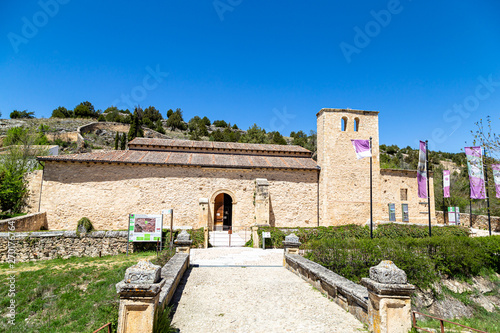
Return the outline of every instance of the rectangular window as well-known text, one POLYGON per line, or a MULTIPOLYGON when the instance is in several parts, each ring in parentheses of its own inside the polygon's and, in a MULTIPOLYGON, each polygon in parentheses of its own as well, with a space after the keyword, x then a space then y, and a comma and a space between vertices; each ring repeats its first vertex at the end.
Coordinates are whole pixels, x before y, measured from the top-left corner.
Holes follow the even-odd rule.
POLYGON ((395 203, 390 203, 388 204, 389 214, 389 221, 396 221, 396 220, 395 203))
POLYGON ((400 189, 400 197, 401 201, 408 201, 408 190, 406 189, 400 189))
POLYGON ((409 221, 408 204, 402 204, 402 221, 405 222, 409 222, 409 221))

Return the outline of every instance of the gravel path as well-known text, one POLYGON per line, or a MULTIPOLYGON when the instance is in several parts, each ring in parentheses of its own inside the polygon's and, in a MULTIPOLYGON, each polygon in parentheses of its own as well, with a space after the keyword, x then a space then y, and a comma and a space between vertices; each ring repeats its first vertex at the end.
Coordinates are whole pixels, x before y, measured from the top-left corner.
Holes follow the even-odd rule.
POLYGON ((183 333, 196 332, 350 332, 364 331, 363 325, 351 315, 329 300, 296 275, 282 267, 283 261, 283 250, 267 250, 244 248, 213 248, 204 250, 192 250, 191 264, 196 265, 187 271, 172 301, 177 305, 173 318, 173 324, 183 333))

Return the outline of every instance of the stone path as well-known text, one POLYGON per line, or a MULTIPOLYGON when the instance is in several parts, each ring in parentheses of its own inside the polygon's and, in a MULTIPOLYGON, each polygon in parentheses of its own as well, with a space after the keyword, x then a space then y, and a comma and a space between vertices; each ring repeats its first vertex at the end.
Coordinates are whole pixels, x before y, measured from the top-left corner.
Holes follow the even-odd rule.
POLYGON ((363 325, 353 316, 325 297, 300 278, 283 267, 283 250, 268 250, 244 248, 212 248, 191 250, 191 264, 195 266, 188 270, 178 289, 173 301, 176 305, 172 323, 183 333, 196 332, 345 332, 364 331, 363 325))

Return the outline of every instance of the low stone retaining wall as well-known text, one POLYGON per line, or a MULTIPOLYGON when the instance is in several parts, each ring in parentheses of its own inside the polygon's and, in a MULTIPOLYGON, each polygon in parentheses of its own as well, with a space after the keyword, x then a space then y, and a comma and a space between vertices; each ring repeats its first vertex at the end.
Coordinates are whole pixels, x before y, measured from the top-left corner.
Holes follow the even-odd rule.
POLYGON ((160 311, 163 311, 165 307, 169 304, 172 299, 178 285, 184 274, 189 267, 189 253, 178 253, 165 264, 161 270, 161 277, 165 280, 165 284, 161 289, 158 306, 160 311))
POLYGON ((331 299, 345 310, 353 314, 357 319, 368 325, 368 293, 367 288, 351 281, 335 273, 316 263, 304 258, 297 254, 285 254, 285 267, 299 276, 319 290, 330 299, 331 299))
MULTIPOLYGON (((79 235, 74 231, 49 231, 45 232, 19 233, 0 233, 0 261, 6 262, 8 251, 9 234, 11 236, 9 241, 15 244, 15 258, 16 262, 25 262, 35 260, 45 260, 58 258, 81 257, 85 256, 92 257, 103 255, 113 255, 126 253, 128 232, 126 231, 96 231, 91 233, 79 235)), ((129 252, 133 252, 133 246, 130 245, 129 252)))
POLYGON ((47 216, 45 211, 40 213, 35 213, 26 215, 3 220, 0 220, 0 232, 10 232, 8 231, 17 232, 25 232, 42 230, 47 229, 47 216))
MULTIPOLYGON (((488 215, 478 215, 472 214, 472 227, 474 228, 488 230, 488 215)), ((496 232, 500 232, 500 217, 495 216, 491 216, 491 229, 496 232)), ((460 212, 460 222, 462 226, 470 227, 470 214, 460 212)), ((438 223, 443 224, 444 222, 443 211, 436 211, 436 216, 438 223)), ((446 222, 448 222, 448 218, 446 218, 446 222)))

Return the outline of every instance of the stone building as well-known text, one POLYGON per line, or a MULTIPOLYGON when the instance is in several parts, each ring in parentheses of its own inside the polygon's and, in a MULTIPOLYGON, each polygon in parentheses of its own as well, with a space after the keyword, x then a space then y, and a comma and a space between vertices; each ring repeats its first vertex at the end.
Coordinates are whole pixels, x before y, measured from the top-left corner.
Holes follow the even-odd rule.
MULTIPOLYGON (((31 201, 33 206, 47 212, 49 229, 75 229, 77 221, 84 216, 88 217, 99 230, 127 229, 128 214, 158 214, 163 210, 173 208, 175 226, 208 227, 212 229, 224 229, 265 224, 281 227, 307 227, 349 224, 365 224, 369 219, 369 158, 357 160, 350 139, 373 139, 373 201, 374 221, 404 221, 427 223, 427 203, 417 198, 416 171, 379 169, 378 112, 343 109, 323 109, 317 114, 318 134, 318 161, 313 161, 311 152, 299 146, 290 146, 137 138, 130 142, 128 150, 39 157, 44 166, 43 174, 38 202, 31 201)), ((431 197, 431 215, 435 223, 434 201, 431 197)))

